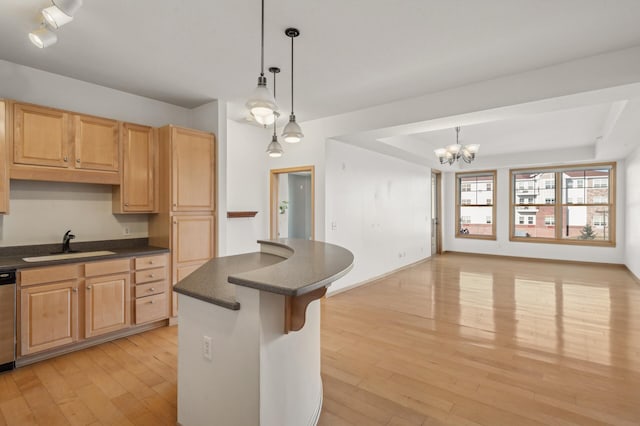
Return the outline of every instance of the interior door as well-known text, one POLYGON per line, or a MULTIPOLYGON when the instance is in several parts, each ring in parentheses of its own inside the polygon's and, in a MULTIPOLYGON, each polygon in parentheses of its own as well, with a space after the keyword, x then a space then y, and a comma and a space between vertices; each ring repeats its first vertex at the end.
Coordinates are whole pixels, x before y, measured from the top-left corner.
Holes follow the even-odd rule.
POLYGON ((442 250, 441 245, 441 223, 440 219, 441 211, 440 205, 441 193, 441 174, 437 172, 432 172, 431 177, 431 254, 441 254, 442 250))

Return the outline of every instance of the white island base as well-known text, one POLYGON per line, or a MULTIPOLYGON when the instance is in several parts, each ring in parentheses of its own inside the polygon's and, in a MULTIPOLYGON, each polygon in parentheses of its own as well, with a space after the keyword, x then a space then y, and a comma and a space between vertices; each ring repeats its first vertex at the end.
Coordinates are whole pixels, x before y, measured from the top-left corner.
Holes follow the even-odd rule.
POLYGON ((178 386, 178 423, 184 426, 298 426, 315 425, 319 419, 322 403, 322 383, 320 373, 320 301, 316 300, 307 305, 305 325, 298 331, 284 334, 285 312, 285 296, 249 288, 237 286, 235 298, 241 305, 241 310, 231 310, 179 293, 178 386), (211 337, 211 361, 204 357, 204 336, 211 337))

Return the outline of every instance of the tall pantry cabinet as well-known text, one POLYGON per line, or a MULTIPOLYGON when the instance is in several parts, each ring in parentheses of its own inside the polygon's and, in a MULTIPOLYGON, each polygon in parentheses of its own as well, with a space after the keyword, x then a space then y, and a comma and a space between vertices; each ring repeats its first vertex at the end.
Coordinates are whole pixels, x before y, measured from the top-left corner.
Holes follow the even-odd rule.
MULTIPOLYGON (((151 245, 166 247, 171 250, 171 280, 174 285, 216 255, 216 189, 215 173, 216 169, 215 140, 214 134, 173 126, 166 126, 158 129, 159 189, 158 214, 150 215, 149 228, 149 241, 151 245)), ((177 316, 177 297, 173 292, 172 305, 172 316, 177 316)))

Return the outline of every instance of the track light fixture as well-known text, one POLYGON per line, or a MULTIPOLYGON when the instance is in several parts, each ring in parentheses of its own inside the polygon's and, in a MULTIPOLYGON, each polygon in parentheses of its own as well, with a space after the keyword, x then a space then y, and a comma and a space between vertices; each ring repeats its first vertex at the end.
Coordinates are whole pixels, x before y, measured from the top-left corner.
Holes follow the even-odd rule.
POLYGON ((250 110, 251 114, 257 122, 265 126, 269 125, 274 122, 275 118, 274 114, 278 109, 274 96, 272 96, 267 87, 267 80, 264 74, 264 0, 260 1, 262 6, 261 13, 261 71, 258 80, 258 85, 246 103, 246 107, 250 110))
POLYGON ((29 33, 29 40, 35 45, 40 48, 46 48, 57 42, 57 36, 53 30, 59 29, 62 26, 72 21, 74 15, 83 4, 83 0, 52 0, 52 6, 45 8, 41 12, 44 22, 40 28, 29 33))
POLYGON ((52 31, 48 25, 44 21, 40 28, 29 33, 29 39, 36 47, 41 48, 45 48, 50 46, 56 43, 58 39, 56 33, 52 31))
MULTIPOLYGON (((273 114, 274 118, 273 125, 273 134, 272 139, 266 151, 269 156, 273 158, 281 157, 283 153, 283 149, 281 145, 278 140, 277 131, 277 121, 279 114, 276 110, 273 114)), ((269 70, 273 75, 274 98, 275 100, 276 88, 276 74, 280 72, 280 68, 276 67, 270 67, 269 70)))
POLYGON ((296 121, 296 117, 294 111, 294 38, 298 37, 300 34, 299 30, 295 28, 288 28, 284 31, 286 35, 291 38, 291 111, 288 124, 284 127, 282 135, 285 142, 292 143, 299 143, 304 136, 299 125, 296 121))

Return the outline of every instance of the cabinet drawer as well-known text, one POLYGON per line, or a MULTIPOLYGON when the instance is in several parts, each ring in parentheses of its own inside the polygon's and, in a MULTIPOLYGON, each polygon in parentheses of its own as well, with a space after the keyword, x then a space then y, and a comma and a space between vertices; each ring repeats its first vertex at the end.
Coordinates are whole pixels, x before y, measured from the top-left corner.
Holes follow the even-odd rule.
POLYGON ((162 267, 167 265, 167 255, 160 255, 156 256, 152 256, 136 258, 135 261, 135 269, 137 270, 153 268, 162 267))
POLYGON ((135 314, 135 323, 138 324, 161 319, 167 318, 168 314, 166 293, 136 299, 135 303, 136 307, 135 314))
POLYGON ((87 277, 111 274, 130 271, 130 258, 126 258, 124 259, 119 259, 100 262, 95 262, 85 264, 85 274, 87 277))
POLYGON ((46 283, 51 283, 59 281, 75 279, 79 276, 79 264, 68 264, 59 266, 28 269, 20 271, 20 285, 23 286, 46 283))
POLYGON ((164 280, 167 276, 167 272, 166 268, 155 268, 157 269, 152 269, 140 271, 135 272, 135 283, 138 284, 160 280, 164 280))
POLYGON ((137 285, 135 288, 135 298, 139 298, 143 297, 157 294, 165 292, 167 287, 167 281, 163 281, 161 282, 157 282, 145 284, 137 285))

